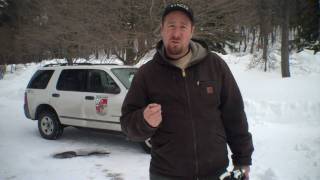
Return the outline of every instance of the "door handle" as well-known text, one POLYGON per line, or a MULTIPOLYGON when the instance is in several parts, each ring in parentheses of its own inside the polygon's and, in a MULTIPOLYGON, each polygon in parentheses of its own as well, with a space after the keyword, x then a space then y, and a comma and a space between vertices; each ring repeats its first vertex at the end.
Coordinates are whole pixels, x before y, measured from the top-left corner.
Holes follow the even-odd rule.
POLYGON ((53 92, 52 97, 60 97, 60 94, 54 93, 53 92))
POLYGON ((94 100, 94 96, 85 96, 85 99, 88 100, 94 100))

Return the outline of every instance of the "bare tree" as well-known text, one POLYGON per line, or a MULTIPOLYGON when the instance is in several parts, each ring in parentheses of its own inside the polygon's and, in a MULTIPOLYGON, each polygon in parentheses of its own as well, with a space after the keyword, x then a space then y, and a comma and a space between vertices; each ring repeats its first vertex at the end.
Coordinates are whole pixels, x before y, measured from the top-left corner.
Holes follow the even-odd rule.
POLYGON ((289 6, 289 0, 282 0, 282 13, 283 11, 282 20, 282 31, 281 50, 281 67, 282 77, 290 77, 289 62, 289 18, 290 14, 288 6, 289 6))
MULTIPOLYGON (((32 61, 55 57, 66 58, 70 64, 76 58, 87 58, 91 54, 96 54, 103 49, 108 55, 114 54, 126 64, 134 64, 160 41, 160 24, 162 11, 166 4, 175 0, 165 0, 161 1, 151 0, 119 0, 115 1, 107 0, 75 0, 71 1, 65 0, 2 0, 10 5, 6 9, 0 6, 0 41, 2 45, 0 49, 0 56, 1 64, 5 61, 18 62, 23 59, 25 61, 32 61), (10 21, 6 21, 4 17, 9 17, 10 21)), ((187 0, 180 0, 191 6, 195 13, 196 30, 194 36, 204 40, 208 43, 210 49, 224 53, 225 44, 236 51, 236 44, 245 51, 251 41, 250 53, 254 53, 256 44, 263 46, 263 62, 266 71, 268 66, 268 48, 274 44, 276 37, 276 30, 283 23, 279 17, 283 17, 280 2, 275 0, 240 0, 236 1, 230 0, 201 0, 197 1, 187 0), (268 42, 271 36, 271 43, 268 42)), ((290 12, 289 31, 292 27, 296 28, 299 36, 304 33, 305 37, 318 39, 317 33, 312 30, 312 35, 306 36, 309 24, 301 25, 303 21, 298 21, 298 15, 293 13, 292 9, 298 9, 308 15, 313 13, 318 7, 312 9, 311 13, 307 9, 318 3, 300 0, 296 0, 288 5, 290 12)), ((312 20, 312 25, 320 22, 312 20)), ((302 46, 305 38, 300 38, 302 46)))

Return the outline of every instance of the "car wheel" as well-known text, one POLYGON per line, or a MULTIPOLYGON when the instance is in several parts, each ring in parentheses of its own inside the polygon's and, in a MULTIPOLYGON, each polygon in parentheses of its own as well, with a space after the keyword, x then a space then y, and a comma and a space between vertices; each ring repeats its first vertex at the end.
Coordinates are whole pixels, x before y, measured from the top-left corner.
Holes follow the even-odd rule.
POLYGON ((151 142, 151 138, 146 139, 144 142, 142 142, 140 143, 142 147, 146 153, 150 154, 152 146, 151 142))
POLYGON ((54 112, 50 111, 44 111, 40 113, 38 123, 38 128, 41 136, 46 139, 53 140, 54 140, 58 138, 62 135, 63 131, 63 126, 61 125, 59 120, 57 116, 54 112))

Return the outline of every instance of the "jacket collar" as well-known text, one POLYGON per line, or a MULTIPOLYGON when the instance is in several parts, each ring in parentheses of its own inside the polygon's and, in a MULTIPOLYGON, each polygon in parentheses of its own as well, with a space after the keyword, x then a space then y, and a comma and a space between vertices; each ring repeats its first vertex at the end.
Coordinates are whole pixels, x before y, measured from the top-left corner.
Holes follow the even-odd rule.
MULTIPOLYGON (((208 54, 209 51, 206 43, 200 40, 194 39, 193 38, 190 42, 189 46, 190 46, 192 52, 192 56, 190 61, 188 65, 186 66, 188 67, 198 63, 205 59, 205 58, 208 54)), ((172 64, 165 54, 165 50, 162 39, 157 43, 156 48, 157 52, 155 56, 155 60, 159 63, 173 66, 172 64)))

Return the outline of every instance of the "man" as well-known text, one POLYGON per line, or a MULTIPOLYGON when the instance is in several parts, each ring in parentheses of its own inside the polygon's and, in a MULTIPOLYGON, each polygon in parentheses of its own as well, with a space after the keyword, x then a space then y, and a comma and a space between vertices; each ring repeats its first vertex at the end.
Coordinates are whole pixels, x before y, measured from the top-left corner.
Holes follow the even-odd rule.
POLYGON ((233 165, 237 168, 246 169, 246 179, 249 179, 249 165, 251 165, 251 155, 253 151, 252 138, 249 132, 242 98, 238 87, 226 63, 217 55, 209 51, 203 41, 191 40, 194 30, 194 19, 192 10, 186 4, 174 3, 166 7, 162 16, 161 31, 162 40, 157 45, 157 51, 152 60, 142 66, 136 74, 123 104, 121 122, 123 132, 132 140, 143 140, 152 137, 152 145, 150 169, 150 180, 173 180, 177 179, 186 180, 218 180, 220 175, 225 172, 228 165, 227 144, 229 144, 232 154, 233 165))

